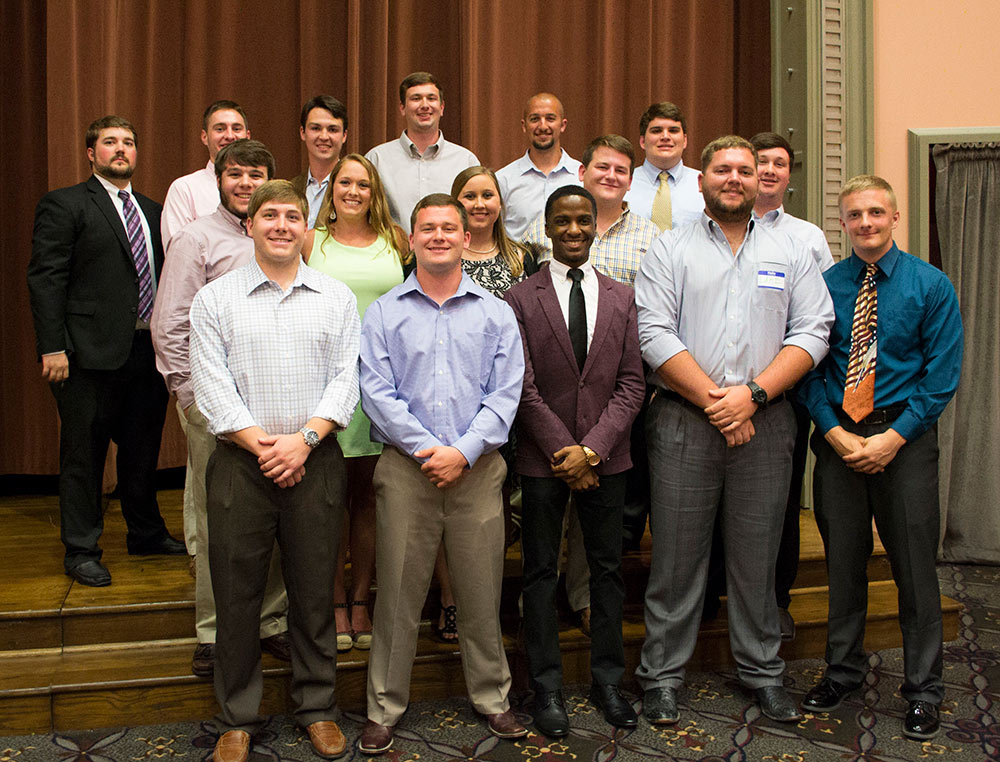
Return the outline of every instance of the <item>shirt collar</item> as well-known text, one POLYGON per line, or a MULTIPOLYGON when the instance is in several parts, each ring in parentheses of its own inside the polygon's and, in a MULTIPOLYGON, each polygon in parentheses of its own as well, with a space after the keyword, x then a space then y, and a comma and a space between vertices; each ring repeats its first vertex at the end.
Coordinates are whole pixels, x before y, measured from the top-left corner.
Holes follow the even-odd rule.
MULTIPOLYGON (((710 237, 720 236, 722 240, 726 242, 728 247, 728 242, 720 227, 707 213, 704 209, 700 219, 700 224, 710 237)), ((743 242, 745 242, 747 237, 752 233, 757 223, 752 214, 747 224, 747 232, 743 242)))
MULTIPOLYGON (((647 159, 640 167, 637 171, 643 173, 646 178, 650 183, 655 185, 662 170, 658 168, 647 159)), ((685 168, 683 161, 680 161, 667 171, 676 183, 680 180, 685 168)))
POLYGON ((756 212, 753 212, 753 218, 762 222, 768 225, 773 225, 777 223, 782 216, 784 216, 783 204, 777 208, 769 211, 762 216, 757 215, 756 212))
MULTIPOLYGON (((550 273, 554 280, 563 281, 569 280, 568 275, 570 268, 566 265, 553 258, 549 263, 550 273)), ((589 258, 588 261, 576 268, 580 270, 584 275, 584 281, 593 276, 594 268, 592 263, 589 258)))
MULTIPOLYGON (((517 161, 517 169, 519 174, 522 175, 532 171, 543 174, 541 170, 534 164, 530 157, 528 149, 517 161)), ((565 149, 561 149, 560 159, 556 166, 550 171, 550 175, 555 173, 560 170, 564 170, 572 174, 572 167, 571 163, 573 160, 565 149)))
POLYGON ((321 187, 325 186, 328 183, 330 175, 329 174, 321 180, 317 180, 311 173, 311 167, 307 171, 307 186, 312 185, 317 185, 321 187))
MULTIPOLYGON (((899 259, 901 252, 893 239, 892 247, 875 263, 886 278, 890 278, 899 259)), ((858 256, 852 248, 852 253, 848 260, 852 269, 852 280, 859 281, 868 264, 858 256)))
MULTIPOLYGON (((488 293, 477 284, 463 270, 462 278, 456 291, 448 300, 469 295, 482 297, 488 293)), ((419 293, 428 299, 432 299, 426 293, 417 279, 416 268, 413 269, 400 288, 399 297, 415 292, 419 293)))
MULTIPOLYGON (((400 135, 400 141, 407 156, 421 156, 415 144, 408 136, 405 130, 400 135)), ((444 142, 444 138, 443 131, 439 129, 439 134, 438 139, 427 148, 422 158, 426 158, 437 155, 440 151, 444 142)))
POLYGON ((225 225, 232 228, 236 232, 243 236, 249 237, 245 225, 245 221, 234 214, 229 210, 220 202, 217 208, 217 213, 225 225))
MULTIPOLYGON (((323 291, 322 285, 322 274, 318 271, 310 268, 300 261, 296 274, 287 291, 289 292, 301 286, 317 292, 323 291)), ((273 282, 261 269, 255 257, 247 265, 247 273, 246 292, 248 296, 263 284, 273 282)))
POLYGON ((94 175, 102 185, 113 197, 117 197, 120 190, 125 190, 129 195, 135 197, 130 183, 123 189, 119 188, 102 176, 94 172, 94 175))

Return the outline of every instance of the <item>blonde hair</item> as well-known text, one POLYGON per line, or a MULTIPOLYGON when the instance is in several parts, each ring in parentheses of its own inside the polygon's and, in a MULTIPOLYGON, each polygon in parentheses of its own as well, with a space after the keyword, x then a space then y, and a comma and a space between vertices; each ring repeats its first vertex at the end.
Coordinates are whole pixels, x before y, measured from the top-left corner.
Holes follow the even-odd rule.
POLYGON ((467 168, 458 174, 453 182, 451 196, 460 203, 459 195, 469 181, 474 177, 484 175, 490 178, 496 188, 497 196, 500 201, 500 213, 494 223, 492 233, 493 241, 497 246, 500 257, 508 266, 514 276, 519 277, 524 271, 524 257, 528 252, 524 247, 510 238, 507 234, 504 226, 505 206, 499 187, 498 179, 492 170, 484 166, 473 166, 467 168))
POLYGON ((370 184, 371 195, 367 219, 369 225, 379 237, 388 241, 403 266, 410 261, 412 255, 407 244, 405 235, 400 227, 394 223, 391 217, 383 185, 377 170, 368 159, 358 153, 351 153, 341 158, 334 167, 330 175, 330 180, 321 205, 316 227, 325 230, 332 236, 336 222, 336 210, 333 203, 333 191, 337 177, 347 162, 352 161, 361 165, 366 171, 370 184))
POLYGON ((866 190, 883 190, 887 195, 894 211, 897 209, 897 203, 896 196, 892 187, 886 180, 876 175, 862 174, 851 178, 845 183, 838 196, 838 207, 842 207, 843 199, 849 195, 866 190))

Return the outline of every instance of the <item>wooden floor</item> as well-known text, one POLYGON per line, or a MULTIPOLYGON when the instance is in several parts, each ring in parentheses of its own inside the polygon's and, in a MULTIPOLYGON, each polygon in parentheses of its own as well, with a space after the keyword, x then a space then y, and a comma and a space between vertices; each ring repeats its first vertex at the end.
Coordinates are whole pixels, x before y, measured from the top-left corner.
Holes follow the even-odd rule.
MULTIPOLYGON (((194 587, 186 557, 129 557, 125 551, 125 529, 116 500, 109 503, 101 546, 114 583, 108 588, 89 588, 75 583, 63 573, 57 502, 53 497, 0 498, 0 549, 7 566, 0 592, 0 735, 205 718, 216 712, 211 682, 191 675, 190 660, 194 645, 194 587)), ((803 511, 799 577, 790 609, 798 625, 797 639, 782 646, 785 659, 823 656, 826 633, 826 576, 822 545, 810 511, 803 511)), ((463 695, 465 691, 457 648, 433 642, 423 628, 413 675, 413 698, 463 695)), ((872 649, 899 645, 895 587, 880 543, 869 565, 869 618, 866 645, 872 649)), ((647 534, 640 551, 626 556, 624 566, 627 593, 625 629, 627 676, 636 667, 643 638, 642 599, 648 567, 650 539, 647 534)), ((517 689, 526 687, 526 664, 518 640, 516 601, 520 587, 520 552, 515 544, 505 563, 504 614, 507 648, 517 689)), ((362 709, 364 702, 367 653, 355 650, 338 657, 338 700, 344 708, 362 709)), ((589 640, 568 621, 560 633, 566 682, 589 681, 589 640)), ((724 606, 718 618, 702 627, 693 667, 727 664, 730 659, 724 606)), ((287 710, 287 665, 265 654, 265 712, 287 710)), ((160 492, 161 510, 173 535, 182 537, 181 490, 160 492)), ((957 635, 959 604, 943 597, 946 640, 957 635)))

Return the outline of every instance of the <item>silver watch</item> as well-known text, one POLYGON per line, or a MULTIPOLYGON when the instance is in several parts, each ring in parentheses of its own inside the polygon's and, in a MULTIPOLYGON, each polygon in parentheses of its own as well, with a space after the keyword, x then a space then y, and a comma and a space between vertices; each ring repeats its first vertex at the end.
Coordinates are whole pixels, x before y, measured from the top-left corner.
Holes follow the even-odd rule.
POLYGON ((315 449, 321 442, 319 435, 316 431, 308 427, 304 427, 299 430, 310 449, 315 449))

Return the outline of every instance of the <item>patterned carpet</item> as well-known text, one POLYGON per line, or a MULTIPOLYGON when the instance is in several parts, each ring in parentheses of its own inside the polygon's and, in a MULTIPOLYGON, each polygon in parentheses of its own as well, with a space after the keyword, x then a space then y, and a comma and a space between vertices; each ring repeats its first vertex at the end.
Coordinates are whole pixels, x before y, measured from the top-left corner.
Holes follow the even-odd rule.
MULTIPOLYGON (((556 743, 534 734, 515 742, 495 740, 464 699, 414 703, 397 729, 395 746, 385 757, 395 762, 436 762, 440 760, 581 760, 765 760, 769 762, 821 762, 827 760, 866 760, 883 762, 936 759, 977 761, 1000 758, 1000 724, 995 706, 1000 685, 1000 576, 998 567, 939 566, 942 591, 965 604, 959 639, 945 646, 945 702, 942 707, 942 731, 934 741, 916 742, 901 737, 901 720, 906 705, 898 693, 903 668, 900 648, 871 654, 866 689, 852 695, 837 711, 807 716, 797 725, 784 725, 765 719, 729 671, 692 673, 681 696, 681 723, 655 730, 643 721, 635 731, 614 731, 588 702, 581 686, 565 690, 572 729, 569 737, 556 743)), ((0 762, 130 762, 142 760, 180 760, 196 762, 209 758, 216 739, 211 723, 201 722, 0 738, 0 762)), ((286 719, 274 718, 254 740, 252 761, 317 760, 305 735, 286 719)), ((816 681, 824 665, 816 659, 789 663, 785 686, 798 697, 816 681)), ((364 718, 347 713, 341 725, 350 740, 358 737, 364 718)), ((364 759, 354 748, 345 759, 364 759)))

